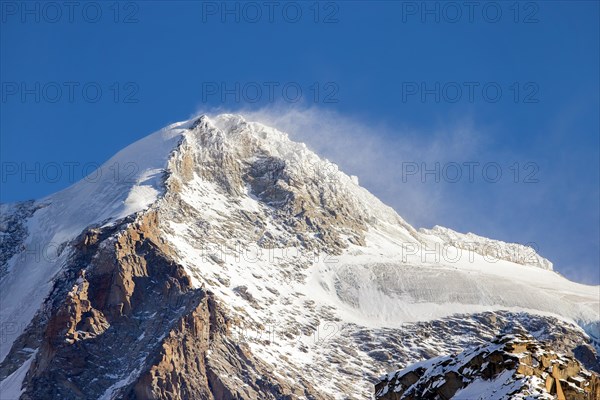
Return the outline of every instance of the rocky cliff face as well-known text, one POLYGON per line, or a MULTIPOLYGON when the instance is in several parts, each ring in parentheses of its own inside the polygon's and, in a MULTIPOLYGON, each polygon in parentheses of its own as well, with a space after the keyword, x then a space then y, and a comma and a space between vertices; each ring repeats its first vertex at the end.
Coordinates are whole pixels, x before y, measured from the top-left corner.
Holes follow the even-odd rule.
POLYGON ((75 250, 63 275, 55 281, 55 286, 37 317, 36 328, 25 333, 15 344, 2 366, 3 379, 18 367, 19 354, 26 353, 32 344, 37 349, 23 385, 22 399, 78 398, 201 399, 224 399, 229 398, 262 399, 286 398, 294 393, 317 399, 322 397, 312 394, 308 382, 300 390, 270 375, 268 366, 255 358, 247 347, 237 344, 228 337, 230 322, 211 292, 194 288, 183 268, 169 259, 169 249, 158 236, 156 214, 149 213, 132 222, 126 221, 111 229, 92 229, 83 233, 73 245, 75 250))
POLYGON ((386 400, 438 399, 486 399, 490 400, 535 398, 539 399, 596 400, 600 398, 600 375, 586 369, 571 355, 556 352, 551 346, 540 342, 530 336, 521 334, 516 336, 508 335, 497 338, 490 343, 455 355, 441 357, 418 363, 398 372, 389 374, 375 386, 377 399, 386 400))
POLYGON ((118 153, 107 165, 135 163, 134 175, 116 178, 105 165, 102 180, 81 182, 42 201, 2 207, 0 255, 4 275, 0 281, 2 331, 0 373, 1 398, 58 399, 369 399, 378 376, 416 362, 488 344, 497 336, 527 333, 596 370, 597 288, 571 283, 548 269, 540 256, 538 264, 519 263, 508 254, 491 264, 477 247, 465 259, 455 257, 464 246, 442 236, 416 230, 350 178, 302 145, 273 129, 229 114, 174 124, 118 153), (445 258, 427 259, 437 244, 443 243, 445 258), (32 249, 53 248, 52 257, 32 257, 32 249))

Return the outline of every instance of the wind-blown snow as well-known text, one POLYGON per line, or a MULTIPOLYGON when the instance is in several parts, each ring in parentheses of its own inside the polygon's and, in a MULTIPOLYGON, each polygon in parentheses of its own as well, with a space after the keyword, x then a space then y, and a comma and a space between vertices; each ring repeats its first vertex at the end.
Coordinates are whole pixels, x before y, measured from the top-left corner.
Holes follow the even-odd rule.
MULTIPOLYGON (((503 309, 551 314, 576 321, 596 337, 600 337, 596 323, 599 319, 599 287, 574 283, 552 271, 552 264, 529 248, 521 245, 492 240, 472 234, 463 234, 441 227, 417 232, 392 210, 358 185, 354 179, 328 166, 329 181, 323 184, 336 185, 335 190, 349 192, 373 218, 366 238, 367 246, 350 245, 344 254, 314 263, 305 286, 296 285, 292 290, 301 291, 308 297, 335 307, 350 322, 380 326, 398 325, 407 322, 440 318, 456 313, 467 313, 503 309)), ((212 125, 225 132, 225 137, 238 135, 246 128, 268 153, 290 162, 292 168, 307 170, 322 161, 304 145, 292 142, 285 134, 257 123, 248 123, 240 116, 221 115, 210 118, 212 125)), ((209 190, 214 194, 203 197, 193 193, 183 197, 202 201, 193 205, 204 212, 207 222, 216 223, 215 209, 222 215, 232 215, 234 205, 224 199, 218 199, 219 193, 212 183, 196 177, 187 190, 209 190)), ((259 261, 240 269, 255 271, 260 265, 259 261)), ((274 276, 272 284, 281 288, 281 280, 274 276)), ((248 276, 241 280, 247 285, 256 279, 248 276)), ((195 264, 183 256, 183 262, 188 265, 195 264)), ((186 254, 193 252, 191 244, 186 247, 186 254)), ((176 241, 180 244, 186 239, 184 235, 176 241)), ((237 278, 241 272, 227 274, 237 278)), ((282 234, 275 229, 271 232, 276 236, 282 234)), ((217 266, 216 275, 223 269, 217 266)), ((264 268, 273 267, 269 262, 264 268)))

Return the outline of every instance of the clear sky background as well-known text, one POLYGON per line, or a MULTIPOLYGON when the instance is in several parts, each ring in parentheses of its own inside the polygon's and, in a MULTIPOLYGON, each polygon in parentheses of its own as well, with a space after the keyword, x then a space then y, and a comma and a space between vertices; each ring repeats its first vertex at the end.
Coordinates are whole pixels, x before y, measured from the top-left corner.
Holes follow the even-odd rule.
POLYGON ((600 284, 599 125, 599 3, 595 1, 480 2, 471 9, 462 2, 270 2, 230 3, 192 1, 84 2, 80 4, 2 1, 0 43, 2 95, 0 115, 2 176, 0 198, 3 202, 40 198, 70 185, 123 147, 169 123, 186 119, 197 112, 248 110, 262 115, 360 178, 362 184, 394 208, 413 225, 427 227, 437 224, 508 241, 534 244, 540 253, 553 261, 557 270, 573 280, 600 284), (440 171, 422 175, 423 169, 440 171))

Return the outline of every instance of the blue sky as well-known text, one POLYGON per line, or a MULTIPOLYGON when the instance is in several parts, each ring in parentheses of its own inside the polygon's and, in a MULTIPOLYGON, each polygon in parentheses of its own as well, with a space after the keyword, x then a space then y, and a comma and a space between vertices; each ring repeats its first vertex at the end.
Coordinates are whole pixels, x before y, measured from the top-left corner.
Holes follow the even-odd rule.
POLYGON ((38 198, 66 187, 126 145, 167 124, 206 110, 258 110, 361 179, 361 183, 417 226, 443 225, 509 241, 534 244, 566 277, 583 282, 600 284, 599 143, 599 2, 481 2, 471 10, 461 2, 264 2, 234 3, 188 1, 162 2, 82 3, 74 8, 63 2, 1 2, 1 134, 2 186, 0 197, 3 202, 38 198))

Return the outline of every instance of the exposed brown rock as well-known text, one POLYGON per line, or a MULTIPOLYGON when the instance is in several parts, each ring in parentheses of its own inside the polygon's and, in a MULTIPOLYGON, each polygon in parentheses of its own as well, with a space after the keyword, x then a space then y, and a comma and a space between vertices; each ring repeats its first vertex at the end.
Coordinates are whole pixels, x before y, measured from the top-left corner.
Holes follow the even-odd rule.
POLYGON ((233 342, 229 335, 229 321, 212 296, 208 294, 193 311, 181 319, 169 333, 151 365, 132 386, 126 397, 141 399, 294 399, 301 397, 312 399, 326 399, 315 391, 308 382, 303 382, 302 388, 297 394, 289 384, 274 377, 267 366, 255 358, 245 346, 233 342))
POLYGON ((292 399, 301 398, 326 399, 303 380, 300 390, 272 376, 268 366, 256 358, 244 344, 234 342, 229 333, 230 323, 224 311, 212 294, 192 287, 190 279, 182 267, 171 260, 168 247, 162 240, 157 230, 158 216, 152 210, 133 221, 124 221, 120 227, 86 231, 72 246, 76 250, 70 264, 46 301, 44 312, 35 319, 44 327, 38 340, 30 330, 18 341, 1 370, 8 376, 25 358, 18 356, 26 344, 34 340, 38 352, 23 384, 23 399, 61 398, 74 399, 97 398, 107 393, 119 398, 144 399, 292 399))
POLYGON ((458 391, 467 387, 475 380, 491 381, 508 371, 512 373, 511 379, 503 384, 511 388, 505 400, 512 399, 515 395, 532 396, 551 395, 560 400, 600 400, 600 374, 585 370, 575 358, 559 354, 550 348, 528 336, 496 338, 491 344, 450 357, 441 357, 422 367, 400 371, 385 378, 375 386, 376 398, 382 400, 451 399, 458 391))

